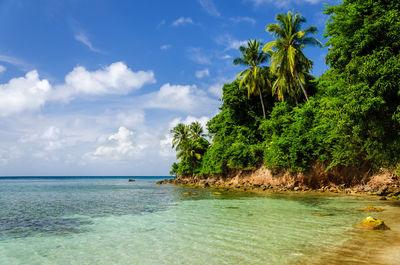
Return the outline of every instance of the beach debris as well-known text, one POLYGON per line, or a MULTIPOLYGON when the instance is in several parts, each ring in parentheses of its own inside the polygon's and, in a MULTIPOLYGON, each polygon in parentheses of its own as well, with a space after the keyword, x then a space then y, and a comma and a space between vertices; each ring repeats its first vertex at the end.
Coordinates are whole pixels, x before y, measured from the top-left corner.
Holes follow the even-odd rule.
POLYGON ((371 206, 367 206, 363 208, 363 211, 377 212, 381 212, 385 210, 382 208, 371 206))
POLYGON ((314 213, 311 215, 316 216, 332 216, 335 214, 323 212, 316 212, 318 213, 314 213))
POLYGON ((358 224, 357 225, 358 228, 363 228, 371 230, 390 230, 390 228, 385 224, 383 220, 380 220, 372 217, 368 217, 358 224))

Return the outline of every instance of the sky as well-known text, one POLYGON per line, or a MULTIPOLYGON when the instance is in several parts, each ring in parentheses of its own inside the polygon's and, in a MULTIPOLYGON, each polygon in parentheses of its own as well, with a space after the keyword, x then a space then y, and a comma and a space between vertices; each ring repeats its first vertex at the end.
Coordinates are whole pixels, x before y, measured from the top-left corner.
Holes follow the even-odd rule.
MULTIPOLYGON (((171 148, 171 136, 168 131, 180 122, 188 123, 199 120, 203 125, 218 112, 223 84, 232 81, 242 69, 232 64, 232 60, 239 56, 238 47, 245 44, 247 40, 256 38, 265 43, 273 40, 273 36, 265 31, 265 26, 274 22, 276 14, 294 10, 305 16, 307 20, 305 26, 314 25, 319 29, 318 37, 324 44, 327 40, 322 37, 327 16, 323 14, 324 6, 337 4, 338 0, 151 0, 147 1, 87 0, 0 0, 0 176, 82 176, 86 175, 143 176, 168 175, 171 165, 175 160, 175 153, 171 148)), ((314 62, 313 75, 318 76, 329 68, 324 64, 327 48, 305 48, 306 55, 314 62)))

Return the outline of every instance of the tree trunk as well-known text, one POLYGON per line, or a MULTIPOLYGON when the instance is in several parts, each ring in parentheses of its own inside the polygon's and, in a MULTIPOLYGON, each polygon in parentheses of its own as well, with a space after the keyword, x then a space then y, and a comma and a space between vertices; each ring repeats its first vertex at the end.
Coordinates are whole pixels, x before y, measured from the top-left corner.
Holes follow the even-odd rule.
POLYGON ((296 71, 296 75, 300 85, 306 98, 307 102, 309 102, 309 99, 306 91, 301 81, 297 72, 296 71))
POLYGON ((263 99, 261 89, 259 89, 259 94, 262 107, 263 113, 263 118, 266 119, 266 115, 265 110, 263 99))

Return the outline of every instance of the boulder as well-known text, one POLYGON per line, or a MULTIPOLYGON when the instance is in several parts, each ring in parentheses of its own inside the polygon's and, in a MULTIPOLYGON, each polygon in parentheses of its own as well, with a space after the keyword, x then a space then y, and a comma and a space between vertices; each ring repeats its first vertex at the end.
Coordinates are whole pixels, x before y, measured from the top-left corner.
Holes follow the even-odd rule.
POLYGON ((385 210, 382 208, 371 206, 367 206, 363 208, 363 211, 377 212, 381 212, 385 210))
POLYGON ((365 219, 357 225, 357 227, 372 230, 390 230, 390 229, 384 222, 384 221, 371 217, 368 217, 365 219))

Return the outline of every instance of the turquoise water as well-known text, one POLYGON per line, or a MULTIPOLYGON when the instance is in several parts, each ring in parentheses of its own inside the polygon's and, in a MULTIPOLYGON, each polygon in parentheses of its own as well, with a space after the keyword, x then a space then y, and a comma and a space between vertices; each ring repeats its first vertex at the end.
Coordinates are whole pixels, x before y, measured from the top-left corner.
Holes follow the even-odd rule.
POLYGON ((66 179, 0 180, 0 264, 296 264, 309 263, 312 257, 330 254, 348 240, 355 233, 360 233, 352 226, 369 215, 359 210, 372 203, 364 198, 336 196, 289 194, 273 194, 261 195, 227 192, 216 194, 211 189, 198 189, 168 185, 155 185, 155 179, 139 179, 132 183, 123 178, 83 179, 66 179), (328 216, 314 216, 320 212, 332 214, 328 216), (195 192, 195 195, 183 195, 184 192, 195 192))

